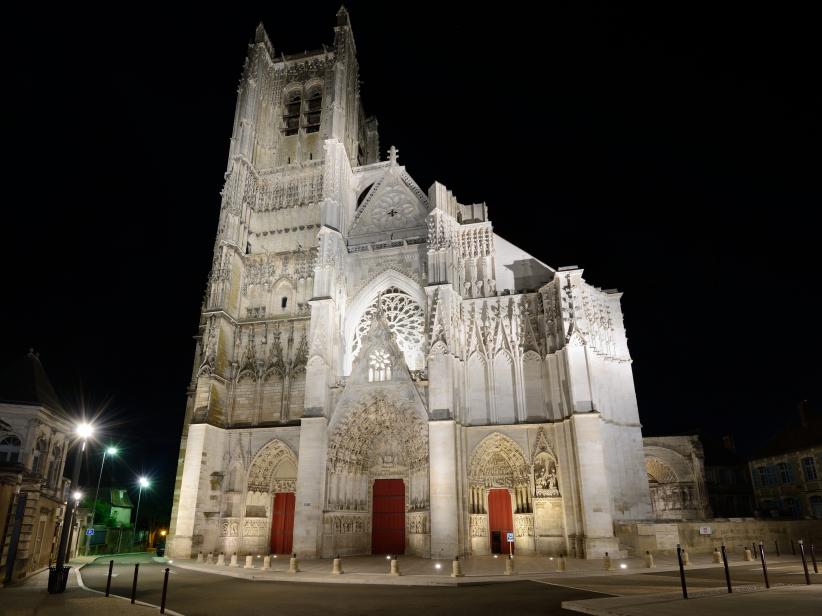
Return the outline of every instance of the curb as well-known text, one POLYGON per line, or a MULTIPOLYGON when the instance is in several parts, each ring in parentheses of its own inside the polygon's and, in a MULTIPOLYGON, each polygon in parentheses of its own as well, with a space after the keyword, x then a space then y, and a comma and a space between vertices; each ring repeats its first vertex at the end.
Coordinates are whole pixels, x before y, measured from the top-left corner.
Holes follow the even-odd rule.
MULTIPOLYGON (((105 597, 105 593, 88 587, 83 582, 80 570, 90 563, 86 563, 74 569, 78 584, 84 590, 101 595, 105 597)), ((142 606, 154 608, 160 611, 160 606, 135 599, 134 603, 142 606)), ((165 614, 169 614, 172 616, 183 616, 185 615, 167 608, 165 610, 165 614)), ((130 597, 125 597, 111 593, 108 596, 127 601, 130 603, 131 601, 130 597)))

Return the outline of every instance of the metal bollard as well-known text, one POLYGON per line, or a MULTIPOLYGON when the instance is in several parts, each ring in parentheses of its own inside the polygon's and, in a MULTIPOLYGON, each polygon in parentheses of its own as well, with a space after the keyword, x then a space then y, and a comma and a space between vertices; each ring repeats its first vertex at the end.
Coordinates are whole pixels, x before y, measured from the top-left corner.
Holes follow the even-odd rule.
POLYGON ((653 568, 655 567, 653 555, 649 552, 651 551, 646 551, 645 561, 646 565, 646 568, 653 568))
POLYGON ((780 552, 778 540, 776 540, 774 541, 775 545, 775 552, 777 557, 780 557, 780 552))
POLYGON ((764 546, 761 541, 759 544, 759 550, 760 558, 763 570, 763 572, 766 588, 770 588, 768 576, 766 559, 765 557, 764 546))
POLYGON ((724 546, 724 542, 721 546, 721 555, 723 563, 726 582, 728 593, 732 593, 731 578, 730 580, 729 570, 725 544, 724 546))
POLYGON ((131 597, 131 603, 134 604, 136 595, 137 583, 138 579, 139 563, 136 563, 134 573, 132 590, 131 597))
POLYGON ((605 554, 603 560, 603 566, 605 570, 612 570, 613 568, 611 559, 607 551, 605 554))
POLYGON ((165 607, 166 603, 169 574, 170 568, 165 568, 163 587, 161 600, 160 613, 163 614, 165 613, 165 607))
POLYGON ((514 572, 514 563, 513 559, 511 555, 509 555, 508 559, 506 559, 505 575, 512 575, 514 572))
POLYGON ((814 544, 812 542, 809 547, 814 571, 815 574, 819 573, 817 563, 815 556, 814 544))
POLYGON ((758 551, 756 546, 756 542, 753 542, 752 545, 751 551, 752 555, 756 556, 757 560, 759 558, 758 555, 758 551))
POLYGON ((806 583, 808 585, 812 584, 811 583, 805 556, 804 545, 801 539, 798 542, 800 550, 801 557, 806 583))
POLYGON ((562 554, 557 558, 556 569, 557 572, 566 572, 567 568, 566 558, 564 554, 562 554))
POLYGON ((677 556, 679 568, 682 591, 684 599, 688 599, 687 588, 682 557, 682 549, 680 544, 677 544, 677 556))
POLYGON ((113 560, 110 560, 108 574, 106 589, 105 595, 107 598, 110 594, 110 593, 112 574, 114 562, 113 560))

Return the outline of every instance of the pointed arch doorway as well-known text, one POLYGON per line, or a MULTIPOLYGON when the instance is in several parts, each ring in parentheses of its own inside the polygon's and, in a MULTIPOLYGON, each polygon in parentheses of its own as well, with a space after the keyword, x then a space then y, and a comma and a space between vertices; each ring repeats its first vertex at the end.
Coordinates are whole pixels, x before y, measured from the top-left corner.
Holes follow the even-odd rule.
POLYGON ((489 530, 490 534, 491 550, 493 554, 508 554, 510 549, 513 554, 514 544, 508 545, 507 534, 513 532, 513 521, 511 499, 508 489, 490 489, 488 494, 489 530))
POLYGON ((276 493, 274 499, 272 510, 271 535, 270 545, 272 554, 288 554, 292 553, 295 503, 295 493, 291 492, 285 493, 276 493))

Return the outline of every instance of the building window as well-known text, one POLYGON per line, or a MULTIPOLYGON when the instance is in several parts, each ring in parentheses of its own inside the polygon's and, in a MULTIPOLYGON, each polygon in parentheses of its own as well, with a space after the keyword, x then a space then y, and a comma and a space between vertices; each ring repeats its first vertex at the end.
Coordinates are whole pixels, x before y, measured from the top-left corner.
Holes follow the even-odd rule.
POLYGON ((47 444, 44 438, 40 438, 37 442, 35 449, 31 468, 33 473, 41 473, 43 472, 47 454, 47 444))
POLYGON ((320 88, 316 87, 309 92, 304 118, 304 125, 307 133, 314 133, 319 131, 321 114, 322 100, 322 94, 320 88))
POLYGON ((283 131, 286 136, 295 135, 298 133, 300 123, 301 101, 301 95, 299 91, 295 90, 288 94, 285 101, 283 117, 283 131))
POLYGON ((778 483, 777 478, 777 470, 775 465, 768 465, 763 467, 759 467, 760 479, 761 485, 766 486, 776 485, 778 483))
POLYGON ((285 309, 287 306, 288 298, 286 297, 282 297, 281 300, 281 309, 285 309))
POLYGON ((21 442, 19 438, 13 435, 9 435, 0 440, 0 462, 9 462, 13 463, 19 461, 20 457, 21 442))
POLYGON ((788 483, 792 483, 794 478, 793 475, 793 470, 790 464, 784 462, 777 465, 779 476, 780 483, 786 484, 788 483))
POLYGON ((380 350, 374 350, 369 356, 369 374, 368 378, 369 382, 375 382, 391 380, 391 360, 390 356, 386 351, 380 350))
POLYGON ((816 469, 814 459, 811 457, 807 457, 802 459, 802 467, 805 480, 810 481, 816 480, 818 477, 816 469))
POLYGON ((816 518, 822 518, 822 496, 814 495, 809 497, 809 501, 811 513, 812 516, 816 518))
POLYGON ((783 514, 787 517, 799 517, 800 514, 798 501, 795 498, 790 497, 782 499, 782 506, 783 514))

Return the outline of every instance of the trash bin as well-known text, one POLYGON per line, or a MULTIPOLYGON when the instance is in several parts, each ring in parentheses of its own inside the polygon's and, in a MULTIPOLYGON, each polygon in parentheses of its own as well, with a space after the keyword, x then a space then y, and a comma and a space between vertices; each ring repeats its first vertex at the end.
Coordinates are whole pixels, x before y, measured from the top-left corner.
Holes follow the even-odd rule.
POLYGON ((65 591, 70 568, 70 566, 63 566, 61 571, 57 566, 49 566, 48 591, 50 593, 61 593, 65 591))
POLYGON ((165 548, 163 547, 158 547, 156 550, 156 555, 157 557, 161 557, 164 556, 165 548))

